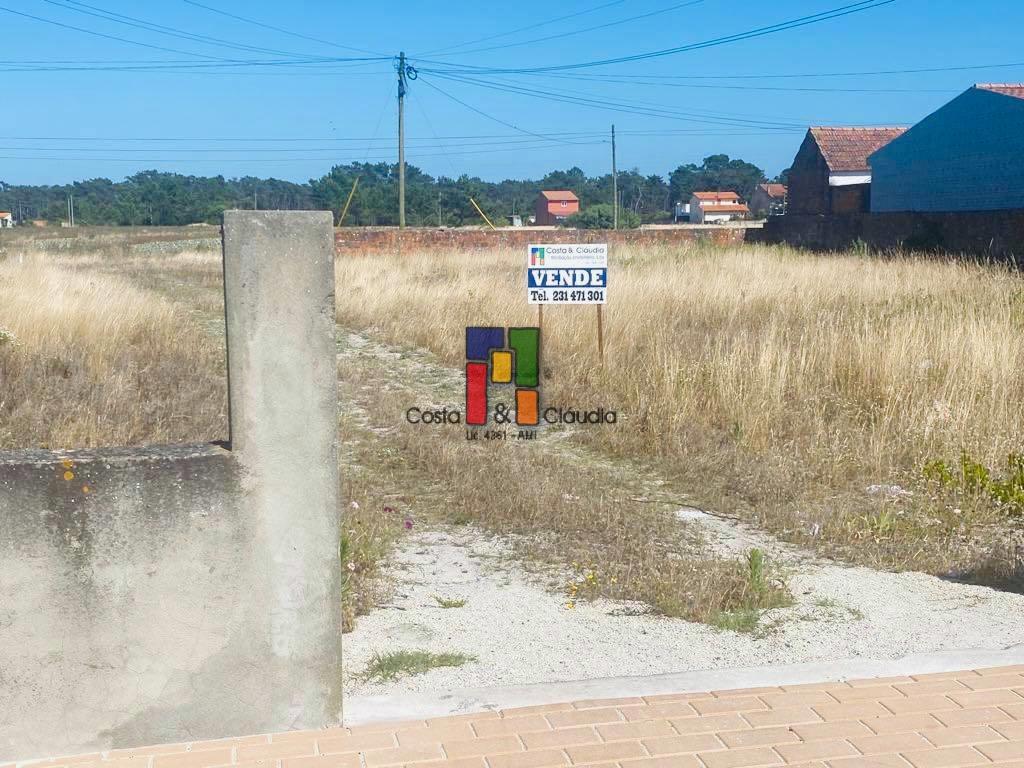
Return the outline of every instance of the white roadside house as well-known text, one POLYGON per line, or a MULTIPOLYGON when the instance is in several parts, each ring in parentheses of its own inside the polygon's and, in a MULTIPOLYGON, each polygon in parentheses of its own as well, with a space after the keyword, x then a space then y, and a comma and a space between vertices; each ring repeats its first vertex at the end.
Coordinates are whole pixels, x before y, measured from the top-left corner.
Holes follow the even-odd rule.
POLYGON ((718 223, 740 218, 748 214, 750 209, 736 192, 721 192, 699 191, 692 194, 690 202, 690 222, 695 223, 718 223))

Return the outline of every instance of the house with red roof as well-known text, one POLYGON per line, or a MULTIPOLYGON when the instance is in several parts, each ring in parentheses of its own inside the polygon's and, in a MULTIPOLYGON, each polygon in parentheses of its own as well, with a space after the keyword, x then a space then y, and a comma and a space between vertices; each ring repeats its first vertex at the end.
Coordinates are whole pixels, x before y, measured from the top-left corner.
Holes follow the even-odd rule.
POLYGON ((787 214, 850 214, 870 211, 872 171, 868 159, 871 155, 904 133, 907 128, 897 127, 810 127, 789 171, 787 198, 787 214))
POLYGON ((698 191, 692 193, 690 201, 690 223, 719 223, 745 217, 749 212, 749 208, 737 193, 730 191, 698 191))
POLYGON ((948 212, 1024 210, 1024 83, 982 83, 973 86, 893 140, 876 149, 869 157, 873 179, 871 197, 871 212, 948 212))
POLYGON ((558 224, 570 216, 580 211, 580 202, 578 198, 573 192, 564 190, 542 191, 538 197, 535 208, 535 219, 534 224, 538 226, 549 226, 558 224))

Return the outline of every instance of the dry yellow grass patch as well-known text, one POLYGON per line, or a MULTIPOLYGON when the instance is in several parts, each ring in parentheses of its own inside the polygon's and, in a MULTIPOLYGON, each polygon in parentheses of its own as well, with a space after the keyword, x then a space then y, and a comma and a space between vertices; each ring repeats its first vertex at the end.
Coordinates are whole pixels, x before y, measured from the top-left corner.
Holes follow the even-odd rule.
POLYGON ((226 391, 222 349, 180 308, 121 279, 54 266, 38 258, 22 257, 0 262, 0 448, 44 447, 62 448, 221 439, 226 437, 226 391))
MULTIPOLYGON (((1002 267, 914 258, 878 259, 853 255, 818 257, 778 248, 713 249, 696 246, 656 249, 616 248, 612 258, 604 369, 597 365, 592 308, 549 308, 545 313, 543 365, 545 401, 617 408, 623 416, 619 428, 589 432, 599 448, 659 459, 659 469, 682 479, 709 504, 742 510, 766 526, 789 537, 841 549, 854 558, 888 566, 973 569, 988 557, 980 541, 992 527, 1012 524, 1012 517, 985 497, 926 486, 920 472, 926 462, 939 458, 958 462, 962 450, 988 466, 1001 467, 1022 442, 1024 384, 1024 285, 1018 275, 1002 267), (901 485, 915 495, 891 497, 866 493, 869 485, 901 485)), ((455 365, 462 362, 465 326, 534 324, 537 315, 525 302, 524 254, 518 251, 343 258, 338 262, 339 320, 344 324, 375 329, 388 338, 425 346, 455 365)))

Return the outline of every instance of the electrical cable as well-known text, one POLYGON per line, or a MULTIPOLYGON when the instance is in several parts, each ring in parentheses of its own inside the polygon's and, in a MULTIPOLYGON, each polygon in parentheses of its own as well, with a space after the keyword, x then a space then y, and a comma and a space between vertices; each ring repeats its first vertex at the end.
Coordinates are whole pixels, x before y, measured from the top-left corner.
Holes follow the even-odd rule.
POLYGON ((687 2, 680 3, 667 7, 618 20, 584 28, 519 42, 510 43, 494 46, 470 49, 453 55, 461 56, 504 49, 555 40, 613 27, 663 14, 683 8, 701 4, 707 0, 687 0, 687 2))
MULTIPOLYGON (((523 74, 539 72, 551 72, 573 70, 652 59, 695 50, 699 50, 785 31, 875 9, 897 2, 897 0, 858 0, 860 1, 815 14, 807 15, 763 27, 699 42, 660 50, 605 59, 539 67, 470 67, 465 64, 463 69, 431 69, 420 66, 422 72, 453 74, 523 74)), ((449 63, 419 58, 424 63, 453 66, 449 63)))
MULTIPOLYGON (((531 136, 540 137, 541 135, 521 128, 513 124, 491 115, 465 102, 424 79, 421 77, 420 82, 475 113, 495 122, 510 128, 518 132, 531 136)), ((577 144, 577 142, 566 140, 560 140, 564 144, 577 144)))
POLYGON ((290 51, 284 51, 251 46, 205 35, 200 35, 176 28, 158 24, 134 17, 110 11, 76 0, 42 0, 50 5, 108 21, 151 32, 207 45, 223 46, 238 50, 282 56, 299 57, 306 55, 290 51))
MULTIPOLYGON (((535 23, 526 26, 504 31, 493 35, 425 52, 423 56, 437 54, 480 43, 528 31, 569 19, 578 17, 624 3, 627 0, 614 0, 591 8, 535 23)), ((183 0, 188 3, 192 0, 183 0)))
POLYGON ((342 44, 306 35, 235 14, 227 12, 193 0, 181 0, 185 3, 222 16, 294 37, 330 46, 377 56, 385 56, 382 53, 342 44))

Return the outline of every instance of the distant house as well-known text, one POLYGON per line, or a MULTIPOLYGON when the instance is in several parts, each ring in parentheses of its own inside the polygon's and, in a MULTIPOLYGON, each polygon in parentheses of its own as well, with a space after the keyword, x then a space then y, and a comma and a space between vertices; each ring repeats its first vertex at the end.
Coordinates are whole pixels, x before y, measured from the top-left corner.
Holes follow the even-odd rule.
POLYGON ((883 127, 811 127, 808 132, 795 158, 788 177, 787 214, 837 214, 870 211, 872 173, 868 161, 868 157, 904 133, 906 128, 883 127))
POLYGON ((749 206, 753 215, 759 218, 763 218, 769 215, 777 215, 785 212, 787 189, 785 185, 778 183, 763 183, 758 185, 751 197, 749 206))
POLYGON ((13 214, 9 211, 0 210, 0 228, 6 228, 14 226, 14 221, 13 214))
POLYGON ((548 226, 555 225, 572 215, 580 211, 580 203, 578 198, 572 191, 542 191, 536 203, 534 223, 538 226, 548 226))
POLYGON ((692 193, 690 201, 690 222, 695 223, 715 223, 727 221, 743 217, 749 213, 749 209, 736 192, 699 191, 692 193))
POLYGON ((873 175, 871 206, 873 212, 909 211, 930 212, 981 211, 1024 209, 1024 83, 1010 84, 977 84, 915 125, 894 141, 876 151, 870 158, 873 175))

